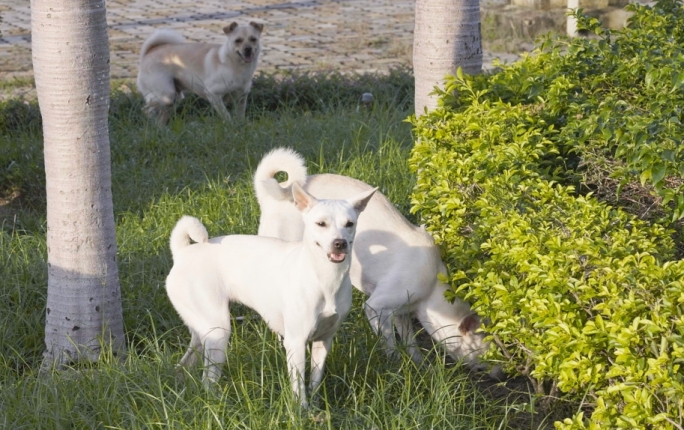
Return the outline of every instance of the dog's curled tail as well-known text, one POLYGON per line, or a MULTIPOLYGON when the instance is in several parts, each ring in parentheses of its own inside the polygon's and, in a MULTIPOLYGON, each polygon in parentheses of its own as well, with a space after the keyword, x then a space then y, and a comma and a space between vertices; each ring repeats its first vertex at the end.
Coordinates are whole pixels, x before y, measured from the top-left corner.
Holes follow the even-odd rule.
POLYGON ((307 178, 307 172, 304 160, 302 156, 293 150, 288 148, 276 148, 263 157, 256 170, 254 177, 254 187, 259 203, 262 204, 266 199, 287 200, 292 200, 291 185, 296 182, 303 186, 307 178), (288 176, 287 180, 279 184, 274 176, 280 172, 285 172, 288 176))
POLYGON ((190 245, 190 239, 198 243, 208 242, 208 233, 205 227, 197 218, 188 215, 181 217, 172 231, 170 238, 170 247, 174 261, 178 253, 184 248, 190 245))
POLYGON ((181 34, 174 30, 168 29, 158 29, 144 42, 141 48, 140 58, 142 59, 150 50, 157 46, 168 44, 178 44, 187 42, 181 34))

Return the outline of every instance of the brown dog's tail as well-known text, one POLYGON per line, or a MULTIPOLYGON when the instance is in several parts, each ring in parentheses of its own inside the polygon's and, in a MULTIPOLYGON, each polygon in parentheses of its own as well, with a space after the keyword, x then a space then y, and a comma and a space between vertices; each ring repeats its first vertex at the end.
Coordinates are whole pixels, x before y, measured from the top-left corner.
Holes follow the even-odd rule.
POLYGON ((173 230, 170 237, 170 247, 174 261, 181 250, 190 245, 190 239, 198 243, 203 243, 208 241, 208 233, 205 227, 197 218, 185 215, 179 220, 173 230))
POLYGON ((157 29, 143 44, 141 50, 140 58, 144 57, 150 50, 158 46, 166 44, 179 44, 187 42, 181 34, 174 30, 168 29, 157 29))
POLYGON ((307 172, 304 160, 302 156, 293 150, 288 148, 276 148, 263 157, 256 170, 254 177, 254 187, 258 200, 261 206, 267 199, 284 200, 292 200, 291 185, 296 182, 303 187, 307 179, 307 172), (279 184, 274 176, 280 172, 285 172, 288 176, 287 180, 279 184))

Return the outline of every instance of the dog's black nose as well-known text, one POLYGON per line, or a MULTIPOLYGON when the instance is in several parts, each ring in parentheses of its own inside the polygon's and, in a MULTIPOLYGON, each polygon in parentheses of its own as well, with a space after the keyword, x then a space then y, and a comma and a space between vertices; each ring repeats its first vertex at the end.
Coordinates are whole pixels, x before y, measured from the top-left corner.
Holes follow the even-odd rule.
POLYGON ((333 242, 333 246, 335 250, 345 250, 347 247, 347 241, 344 239, 335 239, 333 242))
POLYGON ((252 47, 245 47, 244 50, 244 55, 248 57, 252 55, 252 47))

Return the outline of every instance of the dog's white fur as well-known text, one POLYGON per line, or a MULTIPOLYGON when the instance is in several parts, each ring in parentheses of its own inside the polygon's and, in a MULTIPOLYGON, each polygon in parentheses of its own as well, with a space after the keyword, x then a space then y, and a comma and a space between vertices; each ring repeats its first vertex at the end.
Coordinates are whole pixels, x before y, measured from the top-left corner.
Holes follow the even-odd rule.
POLYGON ((186 368, 196 362, 198 354, 204 356, 203 382, 210 387, 221 375, 221 366, 226 360, 225 353, 231 331, 229 302, 237 301, 257 311, 272 329, 281 336, 287 355, 288 368, 293 390, 303 406, 307 405, 304 383, 306 344, 312 341, 310 391, 314 391, 321 381, 325 359, 331 347, 333 336, 351 309, 350 254, 358 217, 376 190, 368 189, 347 200, 318 200, 295 185, 291 191, 304 232, 298 242, 287 242, 274 238, 244 235, 231 235, 209 239, 206 229, 197 218, 183 216, 171 232, 170 243, 174 264, 166 280, 166 287, 169 299, 191 332, 190 347, 179 363, 186 368))
MULTIPOLYGON (((441 259, 439 250, 429 233, 407 221, 385 196, 378 192, 359 218, 350 274, 353 285, 369 296, 364 306, 367 317, 376 333, 382 334, 389 353, 395 350, 395 334, 392 321, 413 359, 418 362, 423 360, 415 342, 411 316, 415 316, 430 335, 445 348, 454 359, 463 361, 472 368, 481 369, 486 367, 478 361, 479 354, 489 347, 483 336, 477 329, 481 326, 480 320, 467 303, 458 299, 452 304, 443 297, 449 286, 439 280, 438 275, 446 275, 446 269, 441 259)), ((308 176, 303 158, 294 151, 278 147, 263 157, 255 173, 254 186, 261 209, 259 235, 275 237, 291 241, 300 240, 304 227, 290 196, 290 189, 298 184, 312 194, 327 198, 344 198, 372 188, 367 184, 349 177, 332 174, 321 174, 308 176), (287 172, 287 180, 279 184, 273 176, 279 172, 287 172)), ((494 368, 490 375, 496 378, 502 378, 501 370, 494 368)))
POLYGON ((166 123, 176 100, 182 99, 184 91, 194 93, 208 100, 224 121, 230 119, 230 114, 224 104, 225 97, 232 97, 237 117, 244 117, 248 93, 251 88, 253 75, 257 66, 260 49, 260 36, 264 26, 259 23, 240 24, 234 22, 223 29, 227 39, 222 45, 205 43, 188 43, 177 31, 166 29, 158 29, 142 44, 137 85, 147 104, 144 109, 149 116, 156 117, 161 123, 166 123))

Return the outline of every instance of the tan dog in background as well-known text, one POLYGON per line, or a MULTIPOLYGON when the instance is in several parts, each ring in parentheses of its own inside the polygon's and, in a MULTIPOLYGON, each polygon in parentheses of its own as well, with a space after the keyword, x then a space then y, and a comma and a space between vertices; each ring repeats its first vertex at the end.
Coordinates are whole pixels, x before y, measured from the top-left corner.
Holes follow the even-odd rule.
POLYGON ((224 104, 226 98, 231 96, 237 118, 243 118, 245 114, 247 97, 252 85, 252 78, 257 66, 260 49, 260 37, 263 30, 263 24, 252 22, 248 24, 240 24, 234 22, 223 28, 227 38, 223 45, 206 43, 187 43, 183 36, 174 30, 162 29, 156 31, 142 44, 137 85, 146 102, 144 110, 149 116, 157 118, 161 123, 166 123, 172 111, 174 102, 183 98, 185 92, 193 93, 208 100, 224 121, 230 120, 231 116, 224 104))

